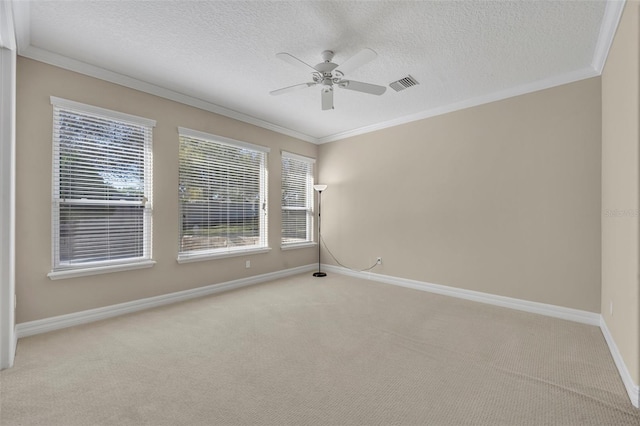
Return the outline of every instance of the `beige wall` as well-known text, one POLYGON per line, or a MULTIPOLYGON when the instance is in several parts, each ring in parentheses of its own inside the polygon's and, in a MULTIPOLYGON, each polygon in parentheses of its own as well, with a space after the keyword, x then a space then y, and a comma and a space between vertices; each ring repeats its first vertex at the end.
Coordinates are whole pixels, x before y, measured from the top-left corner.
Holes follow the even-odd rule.
POLYGON ((381 255, 384 263, 373 272, 594 312, 600 312, 600 188, 601 136, 600 79, 594 78, 322 145, 319 151, 319 182, 330 185, 323 195, 323 236, 330 249, 343 264, 360 269, 369 266, 381 255))
POLYGON ((317 156, 317 146, 251 125, 144 93, 23 58, 19 58, 17 88, 17 172, 16 271, 17 319, 18 323, 154 296, 313 263, 317 252, 312 248, 287 251, 280 251, 280 149, 312 157, 317 156), (46 278, 51 266, 52 107, 50 95, 157 120, 154 136, 154 171, 153 256, 157 263, 154 268, 53 281, 46 278), (270 147, 268 164, 269 176, 269 242, 272 249, 269 253, 184 264, 176 263, 178 235, 178 125, 189 128, 270 147), (251 259, 251 269, 245 269, 246 259, 251 259))
POLYGON ((626 4, 602 77, 602 307, 602 315, 623 358, 632 378, 637 385, 640 381, 640 295, 638 275, 639 247, 639 164, 640 64, 640 5, 635 0, 626 4), (609 310, 612 303, 613 313, 609 310))
MULTIPOLYGON (((595 78, 319 146, 154 96, 23 58, 18 61, 16 275, 19 323, 202 286, 315 262, 315 249, 279 251, 280 149, 320 158, 320 181, 330 186, 323 194, 323 234, 331 250, 342 262, 357 268, 369 267, 379 255, 384 263, 374 272, 602 313, 635 382, 640 382, 640 291, 638 286, 639 130, 640 98, 639 3, 628 2, 602 78, 595 78), (158 120, 154 133, 154 268, 55 281, 46 277, 51 268, 51 140, 52 114, 51 95, 158 120), (176 261, 178 225, 177 183, 178 125, 271 147, 269 158, 270 253, 179 265, 176 261), (250 257, 252 269, 243 268, 250 257)), ((325 251, 323 260, 332 264, 325 251)))

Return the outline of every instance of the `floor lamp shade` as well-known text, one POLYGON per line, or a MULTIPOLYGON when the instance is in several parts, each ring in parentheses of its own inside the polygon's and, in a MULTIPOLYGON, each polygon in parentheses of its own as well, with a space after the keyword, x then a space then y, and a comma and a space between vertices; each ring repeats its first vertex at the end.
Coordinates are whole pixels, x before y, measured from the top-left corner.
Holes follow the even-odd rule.
POLYGON ((322 242, 321 235, 321 194, 325 189, 326 191, 327 185, 319 184, 314 186, 314 190, 318 191, 318 271, 313 273, 313 277, 325 277, 327 274, 321 271, 321 240, 322 242))

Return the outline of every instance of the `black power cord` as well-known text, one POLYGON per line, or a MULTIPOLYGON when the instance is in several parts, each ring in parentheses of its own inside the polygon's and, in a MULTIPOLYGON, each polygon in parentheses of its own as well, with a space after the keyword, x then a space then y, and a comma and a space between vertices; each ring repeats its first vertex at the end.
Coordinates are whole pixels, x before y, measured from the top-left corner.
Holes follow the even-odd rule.
POLYGON ((377 262, 370 267, 360 270, 352 268, 342 264, 332 253, 321 235, 320 237, 322 244, 329 254, 334 261, 340 266, 355 272, 366 272, 371 270, 375 268, 378 264, 377 262))

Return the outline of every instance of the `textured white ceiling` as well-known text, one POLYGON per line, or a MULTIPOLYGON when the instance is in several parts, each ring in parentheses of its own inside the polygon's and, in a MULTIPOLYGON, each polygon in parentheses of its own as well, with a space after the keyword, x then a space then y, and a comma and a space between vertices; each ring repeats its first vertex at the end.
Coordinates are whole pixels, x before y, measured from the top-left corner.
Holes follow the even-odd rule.
POLYGON ((158 86, 221 107, 223 113, 283 131, 316 143, 465 106, 599 74, 597 62, 607 51, 613 31, 600 31, 617 24, 604 1, 132 1, 48 1, 16 2, 20 55, 82 69, 77 61, 158 86), (274 97, 268 91, 310 80, 310 75, 276 58, 276 52, 287 52, 313 65, 321 61, 320 53, 327 48, 335 52, 334 62, 339 64, 365 47, 375 50, 379 57, 345 77, 384 86, 411 73, 421 84, 398 93, 389 88, 382 97, 335 89, 335 110, 321 111, 319 86, 274 97))

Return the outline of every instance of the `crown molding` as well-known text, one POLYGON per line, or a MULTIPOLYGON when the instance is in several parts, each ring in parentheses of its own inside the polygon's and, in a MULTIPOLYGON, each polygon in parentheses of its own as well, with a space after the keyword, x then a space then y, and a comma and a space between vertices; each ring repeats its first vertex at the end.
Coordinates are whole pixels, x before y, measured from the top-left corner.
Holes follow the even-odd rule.
POLYGON ((16 50, 16 41, 12 3, 3 1, 0 4, 0 48, 5 48, 11 50, 16 50))
POLYGON ((288 129, 263 120, 220 106, 216 104, 140 80, 80 61, 73 59, 36 47, 29 46, 18 51, 21 56, 89 76, 164 98, 250 124, 282 134, 313 143, 317 143, 317 139, 303 133, 288 129))
POLYGON ((419 112, 379 123, 321 137, 314 137, 295 130, 283 127, 243 113, 226 108, 216 104, 137 79, 35 47, 30 45, 30 18, 29 2, 13 0, 13 22, 15 26, 15 38, 19 55, 45 63, 171 100, 234 119, 301 140, 316 144, 321 144, 340 140, 468 108, 566 84, 601 75, 623 11, 626 0, 608 0, 606 4, 600 31, 591 66, 575 71, 488 94, 419 112))
POLYGON ((613 42, 618 25, 622 15, 626 0, 612 0, 607 1, 598 39, 594 53, 592 67, 597 71, 598 75, 602 74, 610 48, 613 42))
POLYGON ((600 75, 595 69, 588 67, 583 69, 560 75, 555 76, 499 91, 493 92, 477 97, 430 109, 422 112, 401 117, 377 124, 339 133, 318 139, 319 144, 331 142, 400 125, 468 108, 538 91, 598 76, 600 75))
MULTIPOLYGON (((17 50, 19 55, 21 49, 27 48, 30 44, 30 1, 25 1, 11 0, 7 2, 11 4, 13 12, 13 19, 12 26, 14 27, 16 44, 17 50)), ((3 3, 7 3, 4 0, 3 3)))
POLYGON ((368 126, 363 127, 318 138, 290 129, 196 98, 121 74, 79 61, 35 47, 30 46, 18 52, 21 56, 79 73, 141 91, 221 115, 315 144, 322 144, 372 132, 476 106, 542 90, 570 83, 600 75, 596 70, 590 67, 579 70, 492 93, 424 111, 368 126))

